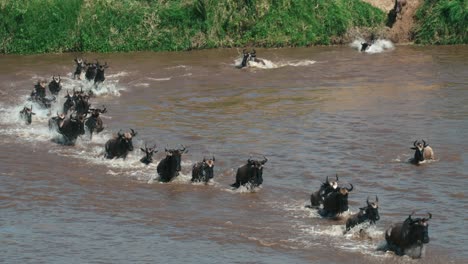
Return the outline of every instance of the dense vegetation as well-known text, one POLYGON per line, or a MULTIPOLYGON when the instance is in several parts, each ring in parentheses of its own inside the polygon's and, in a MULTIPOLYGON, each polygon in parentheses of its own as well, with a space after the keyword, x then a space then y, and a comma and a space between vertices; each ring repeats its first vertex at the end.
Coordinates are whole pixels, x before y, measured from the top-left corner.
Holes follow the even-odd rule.
POLYGON ((415 39, 417 43, 426 44, 468 44, 468 0, 425 0, 423 4, 416 14, 419 26, 416 29, 415 39))
POLYGON ((385 17, 384 13, 366 3, 355 0, 65 0, 0 0, 0 53, 33 53, 56 52, 93 51, 100 52, 146 50, 185 50, 203 48, 228 47, 251 45, 268 47, 281 46, 301 46, 323 44, 329 44, 343 36, 351 27, 371 27, 383 24, 385 17))

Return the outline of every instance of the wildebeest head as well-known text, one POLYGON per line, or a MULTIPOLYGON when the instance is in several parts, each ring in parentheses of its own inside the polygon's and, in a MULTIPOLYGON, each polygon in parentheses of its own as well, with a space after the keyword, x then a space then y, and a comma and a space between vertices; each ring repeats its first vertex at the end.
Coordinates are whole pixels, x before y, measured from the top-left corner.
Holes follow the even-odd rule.
POLYGON ((257 160, 253 160, 249 158, 247 162, 247 166, 250 168, 249 173, 250 173, 249 178, 255 181, 253 182, 257 185, 261 185, 263 182, 263 176, 262 178, 263 172, 263 168, 264 164, 269 160, 265 157, 264 158, 262 161, 257 160))
POLYGON ((402 239, 405 239, 408 244, 410 245, 424 243, 429 243, 428 228, 429 226, 428 221, 432 218, 432 214, 428 212, 428 218, 419 218, 413 219, 412 217, 413 213, 404 221, 402 229, 402 239))
POLYGON ((336 173, 336 180, 334 181, 329 181, 328 175, 326 178, 326 182, 323 185, 323 187, 326 187, 327 189, 332 188, 330 189, 335 190, 338 188, 338 184, 339 178, 338 180, 338 176, 336 173))
POLYGON ((241 64, 241 67, 246 67, 247 65, 247 61, 249 60, 250 54, 251 53, 248 53, 244 48, 243 52, 243 56, 241 64))
POLYGON ((26 124, 28 124, 28 125, 32 123, 32 115, 36 115, 34 114, 36 113, 32 112, 32 104, 30 108, 29 109, 26 105, 20 112, 20 116, 22 117, 26 124))
POLYGON ((415 146, 410 148, 414 150, 415 150, 413 161, 413 163, 418 164, 424 161, 425 160, 424 153, 424 149, 429 146, 428 145, 423 139, 421 143, 417 140, 413 142, 413 146, 415 146))
POLYGON ((213 172, 215 162, 215 158, 214 156, 210 159, 203 158, 201 169, 204 174, 205 179, 209 179, 208 180, 214 177, 214 173, 213 172))
POLYGON ((119 130, 118 134, 118 138, 123 145, 125 145, 125 149, 126 149, 129 151, 133 151, 133 145, 132 141, 133 137, 137 135, 137 131, 136 133, 133 129, 129 129, 131 130, 131 132, 121 133, 119 130))
POLYGON ((376 198, 374 202, 370 202, 368 196, 366 203, 367 201, 367 207, 360 208, 360 210, 363 210, 370 221, 372 223, 374 223, 380 219, 379 213, 378 211, 379 205, 378 200, 378 196, 376 196, 376 198))
POLYGON ((178 172, 181 170, 181 158, 182 154, 189 152, 183 144, 181 149, 165 149, 166 153, 166 159, 168 159, 172 161, 171 163, 174 165, 175 165, 175 171, 178 172))
POLYGON ((153 154, 159 152, 156 150, 156 146, 155 144, 152 148, 148 148, 146 144, 145 143, 145 148, 140 148, 143 153, 144 151, 145 155, 145 156, 140 159, 140 163, 141 162, 147 165, 153 162, 153 154))

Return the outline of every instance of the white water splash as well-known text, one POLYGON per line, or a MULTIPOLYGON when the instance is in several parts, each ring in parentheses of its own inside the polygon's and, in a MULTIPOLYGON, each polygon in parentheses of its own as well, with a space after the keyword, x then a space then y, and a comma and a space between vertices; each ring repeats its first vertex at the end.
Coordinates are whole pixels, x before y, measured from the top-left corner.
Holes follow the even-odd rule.
MULTIPOLYGON (((381 39, 377 39, 377 40, 363 52, 372 54, 377 53, 382 53, 382 52, 394 49, 394 47, 393 43, 389 40, 381 39)), ((358 38, 351 43, 350 46, 358 50, 359 52, 361 49, 361 43, 367 42, 363 38, 358 38)))
MULTIPOLYGON (((258 62, 252 61, 248 61, 247 63, 248 67, 254 68, 265 69, 273 69, 280 68, 288 66, 295 67, 303 67, 312 65, 316 63, 316 61, 312 60, 287 61, 281 62, 275 62, 265 59, 258 59, 259 60, 258 62)), ((238 68, 242 67, 241 66, 242 60, 242 56, 241 58, 237 58, 234 62, 234 66, 238 68)))

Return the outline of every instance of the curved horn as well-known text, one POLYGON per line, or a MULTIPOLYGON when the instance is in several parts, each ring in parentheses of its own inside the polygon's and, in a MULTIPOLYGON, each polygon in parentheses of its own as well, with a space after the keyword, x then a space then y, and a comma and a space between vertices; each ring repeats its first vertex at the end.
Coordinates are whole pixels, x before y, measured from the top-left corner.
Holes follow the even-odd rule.
POLYGON ((179 149, 179 151, 183 152, 184 150, 185 152, 186 148, 182 143, 181 146, 183 149, 179 149))
POLYGON ((379 201, 377 194, 376 197, 376 203, 380 202, 379 201))
POLYGON ((422 140, 423 142, 423 146, 426 147, 429 145, 424 141, 426 140, 422 140))
POLYGON ((212 159, 213 163, 215 160, 215 156, 213 154, 212 159))
POLYGON ((264 156, 264 160, 260 163, 264 164, 269 160, 264 156))
POLYGON ((130 129, 131 131, 132 138, 133 137, 137 135, 137 131, 136 133, 132 128, 130 129))
POLYGON ((428 218, 424 218, 425 221, 427 221, 432 218, 432 215, 429 211, 428 213, 428 218))
POLYGON ((336 174, 336 182, 338 182, 339 181, 338 176, 338 174, 336 174))
POLYGON ((417 140, 413 142, 413 146, 416 147, 417 147, 416 144, 418 140, 417 140))
POLYGON ((352 184, 350 182, 349 186, 350 184, 351 188, 345 188, 349 191, 347 192, 351 192, 353 189, 354 188, 352 184))

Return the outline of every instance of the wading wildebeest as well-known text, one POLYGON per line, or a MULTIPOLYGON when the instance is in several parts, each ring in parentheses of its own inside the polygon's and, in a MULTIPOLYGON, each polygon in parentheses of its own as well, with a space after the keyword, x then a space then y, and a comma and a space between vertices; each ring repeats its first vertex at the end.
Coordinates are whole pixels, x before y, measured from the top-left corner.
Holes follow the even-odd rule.
POLYGON ((240 68, 243 68, 247 66, 248 61, 250 57, 250 55, 244 48, 243 53, 243 57, 240 65, 236 67, 240 68))
POLYGON ((65 121, 66 115, 64 114, 58 114, 57 112, 57 115, 49 119, 48 124, 49 130, 59 132, 59 128, 63 125, 64 119, 65 121))
POLYGON ((92 136, 94 132, 99 133, 104 129, 102 120, 100 116, 100 114, 106 113, 107 111, 105 106, 103 106, 103 109, 95 108, 90 108, 88 113, 92 115, 86 120, 85 125, 88 130, 90 135, 90 139, 92 139, 92 136))
POLYGON ((137 134, 133 129, 129 129, 132 131, 130 132, 122 133, 119 131, 116 138, 115 136, 114 138, 108 140, 105 145, 105 157, 108 159, 118 158, 122 158, 125 159, 129 152, 134 150, 132 140, 137 134))
POLYGON ((159 152, 156 150, 156 146, 155 144, 152 148, 148 148, 145 143, 145 148, 140 148, 143 153, 144 151, 145 155, 145 156, 140 159, 140 162, 145 163, 143 164, 148 165, 153 162, 153 154, 159 152))
POLYGON ((323 202, 324 197, 329 194, 329 193, 337 190, 338 184, 338 179, 339 181, 337 174, 336 175, 336 181, 330 181, 329 182, 328 175, 325 182, 321 185, 320 189, 315 192, 311 194, 310 198, 311 204, 310 206, 305 206, 310 208, 320 206, 323 202))
POLYGON ((86 67, 87 67, 85 75, 85 78, 89 81, 95 80, 94 79, 96 75, 97 67, 98 62, 95 63, 86 63, 86 67))
POLYGON ((262 178, 264 164, 269 160, 264 156, 264 160, 260 161, 249 158, 246 164, 238 168, 237 170, 235 183, 231 184, 231 187, 238 188, 245 185, 249 188, 254 188, 261 185, 263 182, 263 176, 262 178))
POLYGON ((74 60, 76 64, 76 68, 73 77, 73 79, 77 79, 80 80, 81 78, 81 74, 83 70, 84 70, 86 66, 85 62, 81 59, 75 58, 74 60))
POLYGON ((182 154, 187 153, 186 147, 182 145, 182 149, 165 149, 166 153, 166 157, 160 161, 157 167, 157 172, 159 176, 159 181, 164 182, 168 182, 177 176, 178 176, 181 169, 181 160, 182 154))
POLYGON ((104 65, 97 63, 96 74, 94 80, 94 84, 97 85, 100 83, 104 82, 105 78, 104 73, 105 75, 105 68, 106 70, 109 66, 108 67, 107 63, 106 61, 104 65))
POLYGON ((411 149, 415 150, 414 157, 409 161, 412 163, 416 165, 423 163, 427 160, 434 160, 434 153, 431 147, 423 140, 420 143, 417 139, 413 144, 414 147, 411 147, 411 149))
POLYGON ((318 211, 322 217, 335 217, 339 215, 348 210, 348 194, 353 190, 353 186, 354 185, 350 184, 351 188, 339 187, 334 191, 326 195, 323 199, 323 208, 318 211))
POLYGON ((53 76, 51 81, 48 86, 50 92, 54 95, 58 95, 58 94, 62 88, 61 79, 61 78, 59 75, 58 78, 55 78, 55 76, 53 76))
POLYGON ((63 105, 63 113, 66 114, 71 110, 74 109, 75 105, 75 95, 70 95, 68 89, 67 91, 67 95, 63 98, 66 98, 66 100, 63 105))
POLYGON ((26 125, 30 125, 32 122, 32 115, 36 115, 34 114, 36 113, 32 112, 32 104, 30 108, 29 109, 26 105, 19 113, 20 113, 20 118, 24 121, 26 125))
POLYGON ((58 130, 59 133, 62 134, 65 140, 64 144, 67 145, 74 145, 78 136, 85 134, 84 123, 86 115, 76 114, 70 114, 70 117, 66 119, 59 125, 58 130))
POLYGON ((347 220, 346 223, 346 232, 348 231, 355 226, 362 223, 366 221, 370 221, 370 224, 376 224, 374 223, 380 219, 380 218, 378 210, 379 206, 378 202, 378 198, 376 195, 376 200, 373 202, 369 202, 369 198, 367 198, 367 206, 365 207, 360 208, 360 211, 356 214, 351 215, 347 220))
POLYGON ((257 62, 255 63, 260 63, 264 65, 265 65, 265 64, 264 60, 260 59, 257 58, 256 51, 254 48, 253 50, 250 54, 250 61, 257 62))
POLYGON ((197 163, 193 165, 191 182, 203 182, 208 183, 210 179, 214 178, 214 168, 215 158, 214 156, 210 159, 208 159, 204 158, 201 162, 197 162, 197 163))
POLYGON ((403 223, 395 224, 388 228, 385 233, 385 237, 387 244, 388 250, 394 251, 398 255, 407 255, 413 258, 419 258, 423 255, 424 251, 424 244, 429 243, 428 227, 429 227, 428 221, 432 218, 432 214, 428 213, 428 218, 418 218, 414 219, 412 218, 413 212, 403 223))

